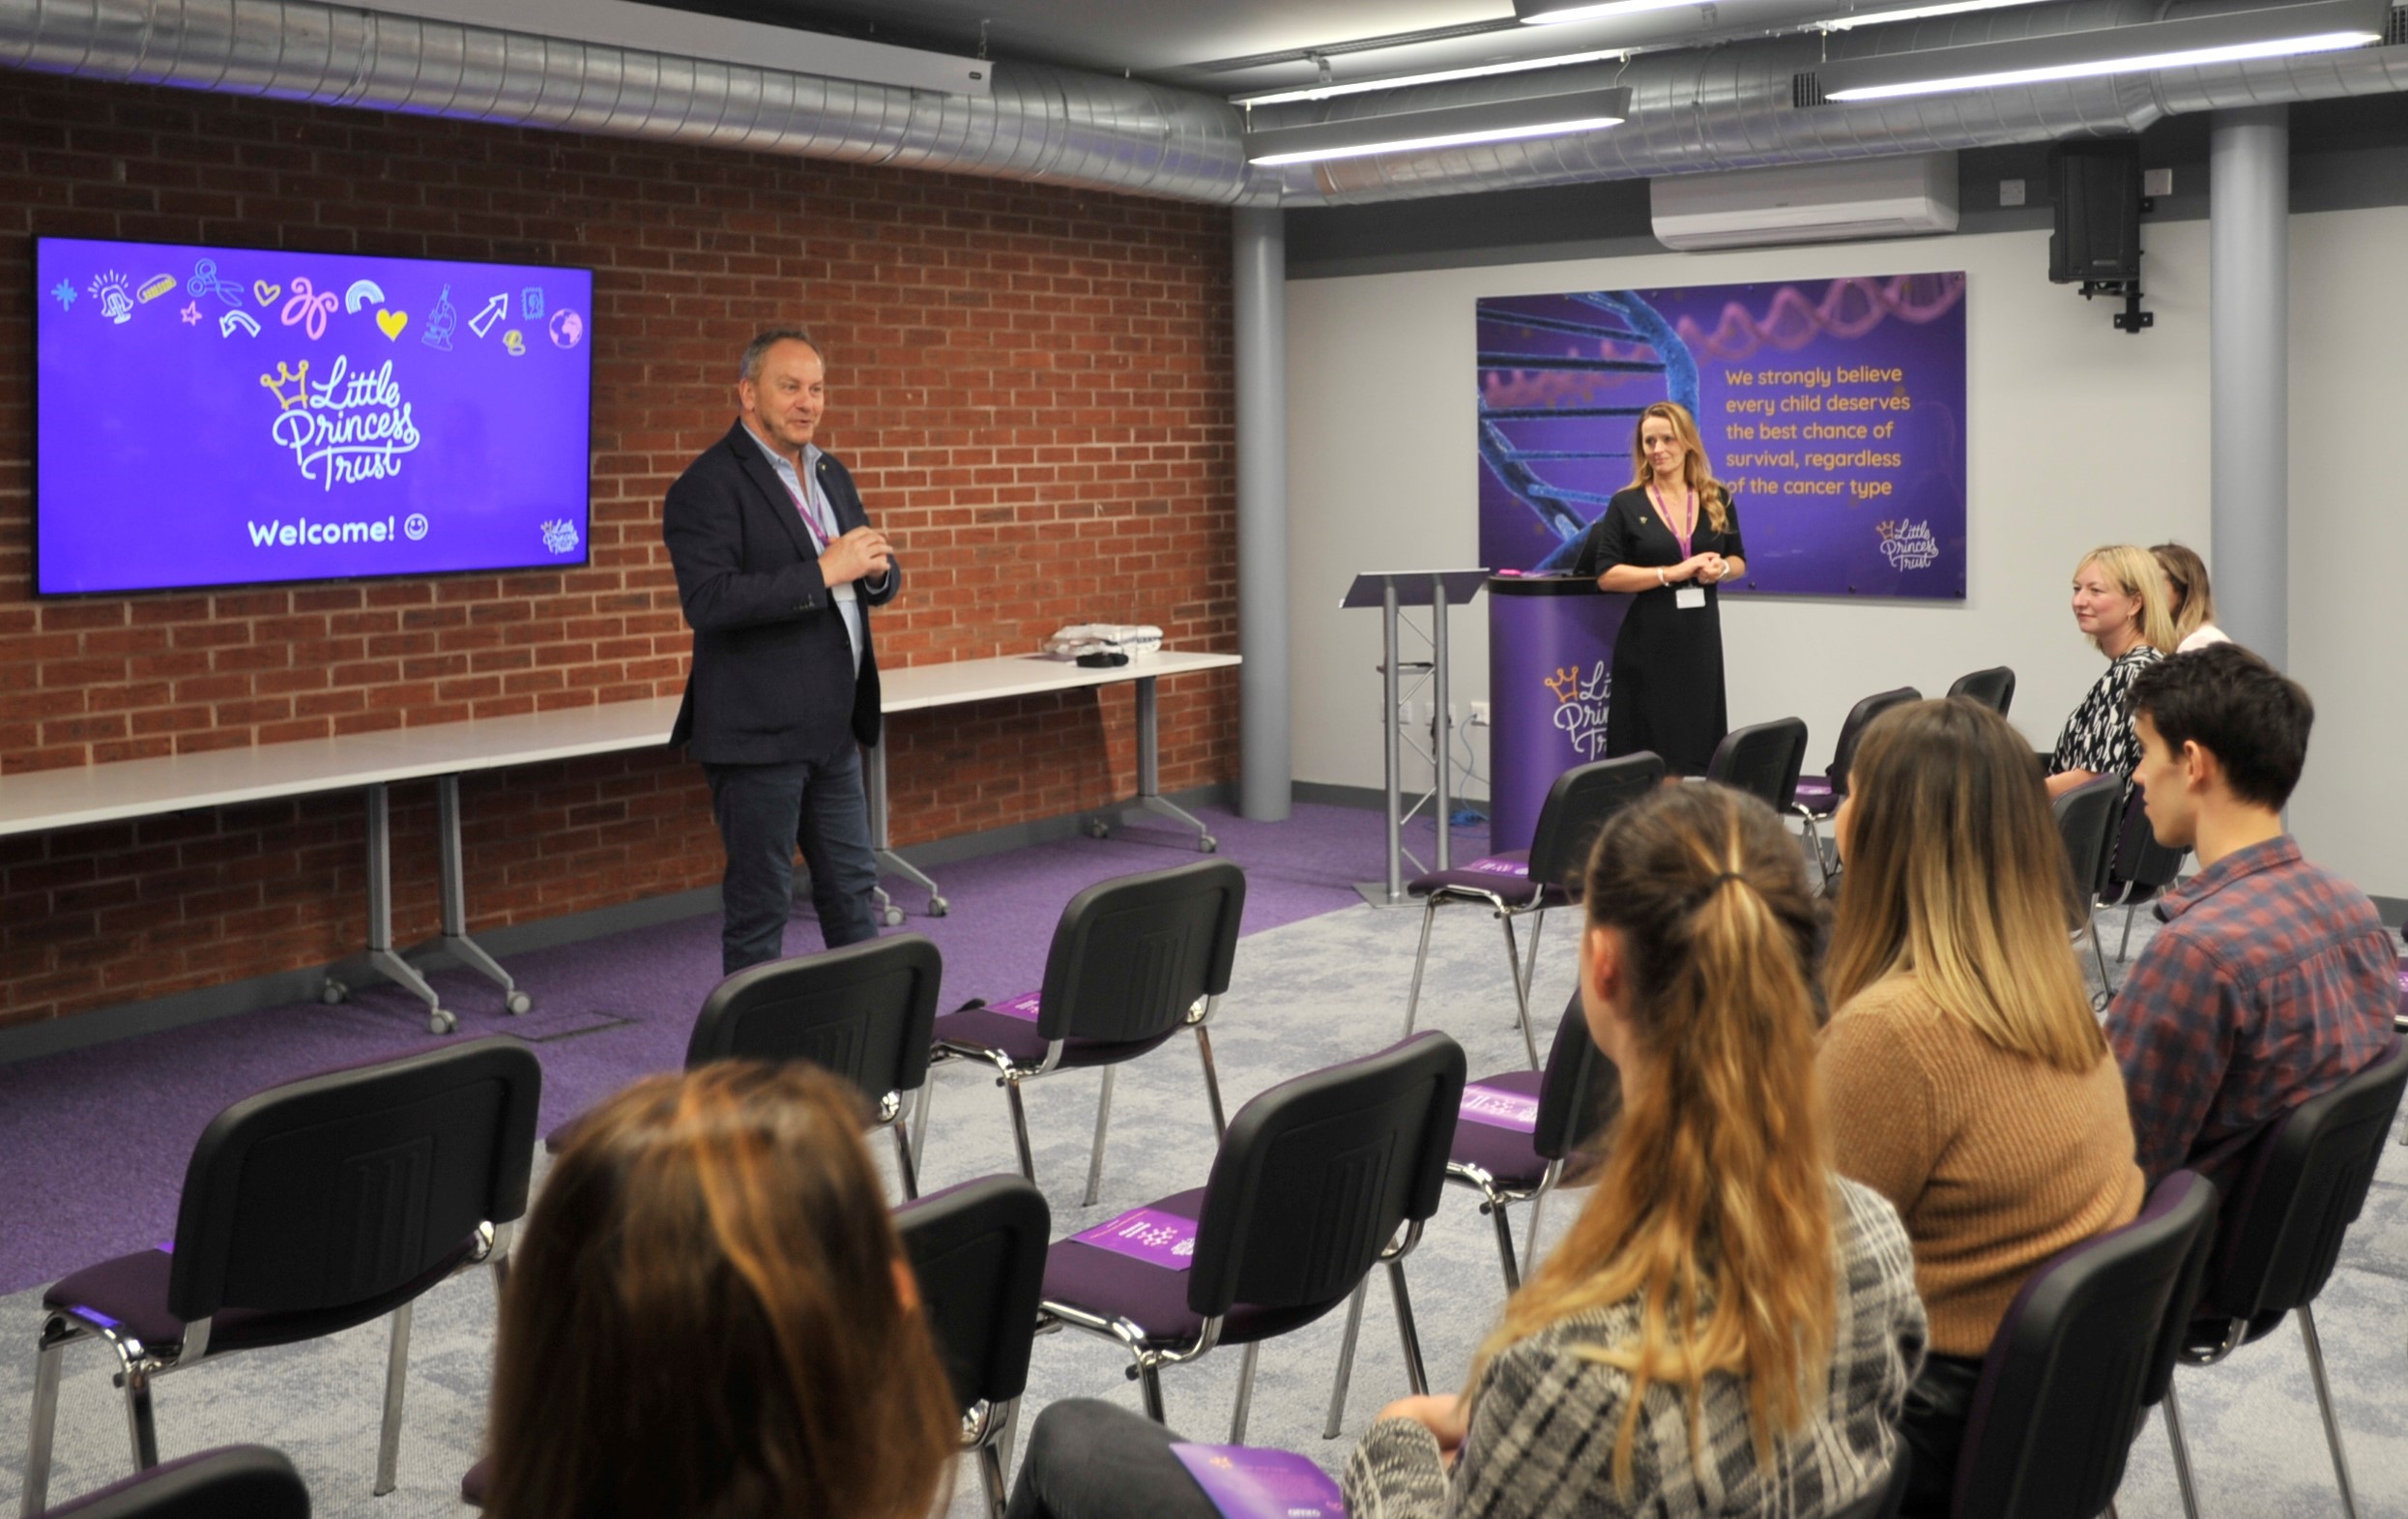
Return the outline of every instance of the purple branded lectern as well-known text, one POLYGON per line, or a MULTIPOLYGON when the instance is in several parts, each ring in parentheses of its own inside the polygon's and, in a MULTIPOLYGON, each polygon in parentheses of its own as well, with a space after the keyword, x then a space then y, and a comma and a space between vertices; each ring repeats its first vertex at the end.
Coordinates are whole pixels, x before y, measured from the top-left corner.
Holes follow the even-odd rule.
POLYGON ((1631 598, 1600 592, 1591 578, 1565 575, 1497 575, 1490 577, 1491 852, 1501 853, 1530 846, 1539 813, 1553 781, 1567 769, 1605 757, 1613 644, 1631 598))

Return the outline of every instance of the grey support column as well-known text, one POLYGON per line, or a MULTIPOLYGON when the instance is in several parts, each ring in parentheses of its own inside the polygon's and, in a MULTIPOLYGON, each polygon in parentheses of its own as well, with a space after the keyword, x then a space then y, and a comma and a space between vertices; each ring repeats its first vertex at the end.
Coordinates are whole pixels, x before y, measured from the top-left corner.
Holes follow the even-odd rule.
POLYGON ((2212 117, 2210 209, 2211 214, 2212 575, 2219 627, 2280 668, 2287 664, 2288 415, 2288 134, 2285 105, 2219 111, 2212 117))
POLYGON ((1241 769, 1239 813, 1250 820, 1278 821, 1290 816, 1292 795, 1290 692, 1285 313, 1284 213, 1280 209, 1245 207, 1233 212, 1233 272, 1238 599, 1241 769))

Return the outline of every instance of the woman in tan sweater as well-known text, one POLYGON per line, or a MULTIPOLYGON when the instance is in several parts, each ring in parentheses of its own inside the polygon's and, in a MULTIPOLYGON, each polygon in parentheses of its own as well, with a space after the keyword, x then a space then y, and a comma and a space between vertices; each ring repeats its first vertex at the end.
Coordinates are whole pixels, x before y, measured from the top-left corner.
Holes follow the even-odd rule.
POLYGON ((2066 1246, 2134 1218, 2145 1195, 2121 1077, 2093 1013, 2068 936, 2069 867, 2032 749, 2001 716, 1967 700, 1925 701, 1887 712, 1863 734, 1836 828, 1846 868, 1825 978, 1833 1016, 1819 1048, 1837 1171, 1885 1195, 1904 1219, 1929 1321, 1931 1352, 1908 1395, 1902 1431, 1913 1462, 1906 1514, 1947 1514, 1958 1452, 1980 1366, 2008 1305, 2031 1271, 2066 1246))

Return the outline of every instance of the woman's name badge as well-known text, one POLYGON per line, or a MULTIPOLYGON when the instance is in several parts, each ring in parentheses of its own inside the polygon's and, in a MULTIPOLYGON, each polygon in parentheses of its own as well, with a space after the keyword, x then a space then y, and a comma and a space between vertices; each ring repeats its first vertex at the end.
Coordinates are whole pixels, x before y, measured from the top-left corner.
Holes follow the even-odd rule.
POLYGON ((1675 588, 1675 604, 1678 609, 1698 609, 1707 605, 1704 588, 1694 585, 1685 585, 1675 588))

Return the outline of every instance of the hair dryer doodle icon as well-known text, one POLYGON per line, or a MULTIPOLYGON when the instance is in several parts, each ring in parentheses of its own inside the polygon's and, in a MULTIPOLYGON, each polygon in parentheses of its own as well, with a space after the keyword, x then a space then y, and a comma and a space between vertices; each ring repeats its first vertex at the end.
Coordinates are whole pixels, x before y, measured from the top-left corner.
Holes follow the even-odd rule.
POLYGON ((421 342, 442 351, 450 351, 452 347, 451 336, 457 325, 457 311, 449 299, 450 284, 446 283, 442 288, 437 301, 429 314, 422 332, 421 342))

